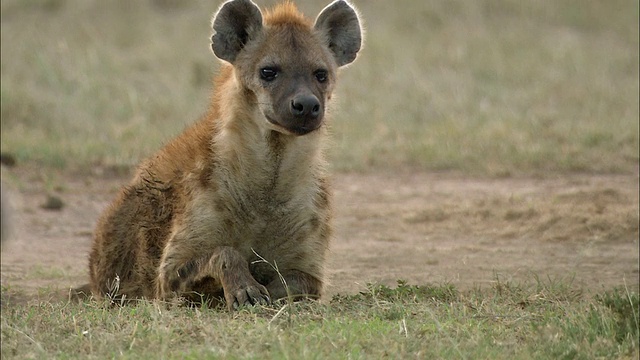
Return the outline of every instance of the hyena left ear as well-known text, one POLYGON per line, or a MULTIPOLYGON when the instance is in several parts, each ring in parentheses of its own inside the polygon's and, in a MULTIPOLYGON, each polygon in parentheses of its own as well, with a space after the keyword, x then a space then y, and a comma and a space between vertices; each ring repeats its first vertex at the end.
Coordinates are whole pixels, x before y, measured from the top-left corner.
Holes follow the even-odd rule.
POLYGON ((233 64, 239 52, 243 49, 247 42, 259 34, 262 29, 262 15, 259 8, 250 0, 230 0, 223 4, 219 10, 214 16, 212 23, 214 33, 212 37, 212 50, 217 57, 233 64))
POLYGON ((324 36, 330 49, 333 53, 338 66, 342 66, 350 63, 354 61, 361 47, 362 41, 362 32, 359 19, 355 10, 347 1, 341 0, 337 0, 321 11, 316 20, 314 28, 324 36))

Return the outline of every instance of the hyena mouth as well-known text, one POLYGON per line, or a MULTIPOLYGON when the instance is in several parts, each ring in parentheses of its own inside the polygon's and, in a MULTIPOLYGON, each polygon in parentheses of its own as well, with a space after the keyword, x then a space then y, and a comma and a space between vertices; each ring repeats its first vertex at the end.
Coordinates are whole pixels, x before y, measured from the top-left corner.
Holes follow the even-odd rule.
POLYGON ((273 119, 272 117, 265 115, 266 120, 277 128, 276 130, 284 133, 298 136, 302 136, 310 133, 320 128, 322 124, 322 119, 316 119, 305 121, 299 120, 299 119, 279 121, 273 119))

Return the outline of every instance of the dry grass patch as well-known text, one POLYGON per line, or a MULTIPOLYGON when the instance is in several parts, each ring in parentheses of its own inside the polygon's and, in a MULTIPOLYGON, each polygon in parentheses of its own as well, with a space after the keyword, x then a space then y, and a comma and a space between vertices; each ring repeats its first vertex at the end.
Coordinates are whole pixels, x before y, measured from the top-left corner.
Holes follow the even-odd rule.
POLYGON ((72 303, 31 300, 23 304, 6 300, 9 289, 3 288, 2 329, 2 358, 56 357, 63 358, 189 358, 215 357, 238 358, 304 358, 317 359, 366 358, 485 358, 508 359, 545 358, 632 358, 638 356, 638 294, 619 289, 587 296, 566 281, 535 281, 525 284, 506 283, 498 280, 492 288, 461 292, 450 285, 412 286, 400 280, 395 288, 370 284, 368 289, 357 295, 335 296, 330 303, 304 303, 246 309, 233 313, 215 309, 172 306, 155 302, 142 302, 135 306, 114 307, 92 302, 72 303))

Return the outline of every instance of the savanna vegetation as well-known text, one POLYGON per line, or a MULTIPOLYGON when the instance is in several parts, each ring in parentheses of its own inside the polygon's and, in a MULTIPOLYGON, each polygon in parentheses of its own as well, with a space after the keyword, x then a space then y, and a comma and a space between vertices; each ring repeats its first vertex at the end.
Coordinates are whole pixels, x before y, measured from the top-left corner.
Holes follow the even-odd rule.
MULTIPOLYGON (((356 63, 341 72, 337 107, 333 110, 331 160, 333 171, 449 171, 472 177, 561 176, 568 173, 603 174, 637 174, 639 157, 638 2, 633 0, 591 1, 567 0, 389 1, 355 0, 367 28, 366 45, 356 63)), ((450 284, 409 284, 400 280, 395 287, 373 284, 358 294, 342 294, 317 302, 251 308, 235 313, 203 307, 194 308, 148 301, 123 308, 93 301, 74 303, 51 298, 46 287, 36 296, 26 296, 12 285, 2 285, 2 358, 363 358, 418 358, 509 359, 554 358, 566 359, 639 358, 639 298, 636 286, 586 290, 566 279, 531 278, 529 282, 515 283, 498 279, 489 287, 461 290, 450 284)), ((0 4, 1 93, 1 149, 4 157, 39 174, 38 179, 100 173, 95 169, 129 169, 199 117, 206 110, 211 78, 218 66, 209 48, 210 16, 219 4, 214 1, 181 0, 2 0, 0 4)), ((316 14, 326 4, 316 1, 298 0, 305 14, 316 14)), ((24 178, 3 170, 3 179, 19 187, 24 178)), ((58 270, 39 269, 41 277, 65 278, 58 270)), ((275 1, 257 1, 263 7, 275 1)))

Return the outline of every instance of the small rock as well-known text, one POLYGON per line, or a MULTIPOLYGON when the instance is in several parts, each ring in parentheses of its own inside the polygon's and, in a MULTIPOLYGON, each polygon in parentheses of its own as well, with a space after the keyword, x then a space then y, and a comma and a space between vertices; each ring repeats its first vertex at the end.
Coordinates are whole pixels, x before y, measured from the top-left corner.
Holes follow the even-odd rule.
POLYGON ((48 210, 60 210, 64 207, 64 203, 61 198, 58 197, 54 195, 48 195, 46 200, 41 206, 41 208, 48 210))
POLYGON ((16 161, 15 156, 9 153, 3 152, 4 153, 0 153, 0 163, 8 167, 12 167, 16 165, 16 161))

